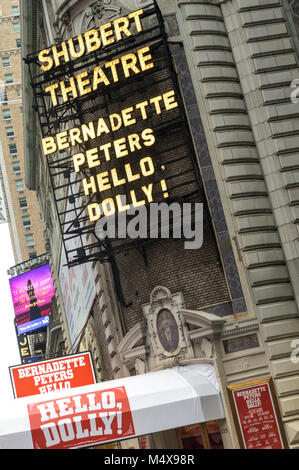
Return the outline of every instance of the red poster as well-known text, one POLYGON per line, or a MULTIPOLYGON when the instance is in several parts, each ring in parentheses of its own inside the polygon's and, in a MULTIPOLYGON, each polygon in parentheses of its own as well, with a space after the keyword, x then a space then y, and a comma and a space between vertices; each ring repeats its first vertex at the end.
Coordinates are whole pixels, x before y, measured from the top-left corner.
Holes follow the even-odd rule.
POLYGON ((267 382, 252 386, 237 388, 232 390, 233 398, 237 412, 240 427, 245 448, 250 449, 280 449, 284 448, 283 442, 279 427, 269 384, 267 382))
POLYGON ((144 449, 150 449, 150 443, 149 436, 145 435, 140 437, 139 438, 139 443, 140 449, 146 450, 144 449))
POLYGON ((201 429, 200 424, 193 424, 195 425, 190 425, 181 427, 181 432, 182 438, 192 437, 193 436, 200 435, 202 434, 202 430, 201 429))
POLYGON ((125 387, 121 387, 66 397, 61 399, 50 400, 27 405, 34 449, 63 449, 85 447, 135 435, 134 425, 125 387))
POLYGON ((40 394, 44 394, 50 392, 78 387, 96 383, 91 357, 89 352, 76 354, 46 361, 38 362, 26 365, 10 367, 10 373, 15 397, 18 398, 40 394))

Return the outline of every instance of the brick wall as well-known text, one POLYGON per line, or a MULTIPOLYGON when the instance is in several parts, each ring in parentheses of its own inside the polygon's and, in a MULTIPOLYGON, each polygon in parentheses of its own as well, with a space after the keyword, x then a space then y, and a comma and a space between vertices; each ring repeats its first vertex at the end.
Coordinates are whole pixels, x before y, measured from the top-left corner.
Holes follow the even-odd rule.
POLYGON ((125 325, 127 331, 140 321, 142 314, 142 304, 149 302, 149 296, 155 286, 162 285, 169 288, 171 292, 183 292, 186 308, 197 310, 215 304, 230 301, 229 295, 217 247, 210 226, 206 222, 202 247, 198 250, 185 250, 183 240, 157 240, 146 248, 147 265, 138 250, 133 250, 127 254, 123 253, 116 257, 124 303, 121 307, 125 325))

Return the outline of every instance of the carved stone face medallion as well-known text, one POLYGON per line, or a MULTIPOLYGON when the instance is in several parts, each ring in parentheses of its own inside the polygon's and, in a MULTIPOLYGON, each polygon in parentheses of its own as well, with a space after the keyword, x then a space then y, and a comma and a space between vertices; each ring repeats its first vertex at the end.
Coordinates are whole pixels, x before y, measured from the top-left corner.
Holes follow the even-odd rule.
POLYGON ((174 352, 178 348, 179 342, 179 332, 177 323, 173 315, 169 310, 164 308, 159 311, 157 317, 157 331, 158 337, 162 345, 167 352, 174 352))

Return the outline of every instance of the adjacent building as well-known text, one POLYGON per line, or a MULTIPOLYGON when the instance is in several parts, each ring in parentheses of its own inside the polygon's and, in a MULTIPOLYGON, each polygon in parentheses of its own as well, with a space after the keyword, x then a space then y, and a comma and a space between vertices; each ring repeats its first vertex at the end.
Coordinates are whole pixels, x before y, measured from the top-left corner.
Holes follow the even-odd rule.
POLYGON ((0 7, 0 39, 1 43, 0 58, 0 99, 1 103, 0 120, 0 152, 1 178, 6 206, 6 210, 15 261, 18 264, 35 256, 43 254, 45 250, 43 238, 43 226, 41 221, 39 205, 34 191, 29 191, 25 184, 23 140, 23 113, 22 90, 22 69, 20 19, 19 1, 3 0, 0 7))
MULTIPOLYGON (((67 352, 91 350, 98 381, 110 380, 167 368, 197 364, 211 364, 222 396, 225 418, 214 421, 208 414, 204 422, 146 436, 119 444, 123 447, 182 448, 259 448, 299 447, 299 366, 295 356, 299 337, 298 242, 298 104, 290 98, 295 79, 299 78, 298 55, 298 13, 294 2, 285 0, 169 0, 43 1, 22 0, 21 4, 24 116, 25 184, 30 191, 36 191, 45 227, 45 235, 57 298, 57 323, 55 327, 67 352), (147 243, 101 239, 95 223, 101 210, 111 215, 125 203, 119 199, 118 187, 124 186, 136 207, 141 200, 138 174, 133 159, 144 177, 157 176, 161 183, 159 191, 150 193, 160 201, 169 196, 172 202, 204 204, 203 244, 198 250, 186 249, 182 238, 151 240, 147 243), (117 163, 112 168, 107 152, 99 164, 94 148, 101 144, 103 152, 110 150, 112 140, 119 159, 127 158, 126 174, 117 163), (99 141, 91 124, 112 125, 112 115, 125 116, 126 130, 114 124, 99 141), (98 30, 102 25, 103 56, 94 32, 83 46, 83 33, 98 30), (250 433, 250 426, 260 425, 270 416, 270 431, 250 433), (153 142, 145 155, 138 139, 147 125, 144 142, 153 142), (90 73, 99 64, 92 94, 85 65, 90 73), (249 393, 248 414, 238 405, 249 393), (108 60, 113 84, 102 73, 108 60), (123 145, 129 134, 130 154, 123 145), (122 71, 113 67, 120 63, 125 64, 122 71), (113 33, 120 43, 113 45, 113 33), (84 57, 84 46, 91 54, 84 57)), ((48 351, 56 352, 57 342, 48 341, 48 351)), ((142 192, 149 195, 149 184, 142 192)))

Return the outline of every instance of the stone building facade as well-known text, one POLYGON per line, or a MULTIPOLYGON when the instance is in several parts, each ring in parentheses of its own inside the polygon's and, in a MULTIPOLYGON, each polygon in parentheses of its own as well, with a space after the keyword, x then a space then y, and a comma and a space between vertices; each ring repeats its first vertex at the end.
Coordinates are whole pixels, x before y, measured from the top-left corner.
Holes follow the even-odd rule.
MULTIPOLYGON (((285 0, 158 0, 158 4, 164 20, 168 43, 177 75, 196 158, 201 184, 198 194, 206 207, 204 243, 200 251, 183 250, 181 240, 158 241, 146 248, 146 256, 137 250, 116 254, 112 263, 90 262, 96 295, 79 338, 78 349, 91 349, 98 381, 112 379, 174 366, 202 362, 213 363, 221 390, 226 419, 218 423, 224 448, 238 448, 240 444, 226 386, 272 377, 288 446, 299 448, 299 365, 290 359, 299 333, 298 304, 298 205, 298 105, 290 99, 293 81, 298 77, 298 12, 294 2, 285 0), (160 311, 170 326, 172 346, 166 346, 160 311)), ((22 35, 24 56, 103 24, 128 12, 145 7, 152 2, 139 0, 71 1, 45 0, 39 2, 24 0, 22 4, 22 35)), ((47 236, 47 246, 58 296, 61 334, 68 352, 74 351, 68 324, 71 314, 64 304, 60 284, 61 260, 61 237, 48 169, 40 148, 41 138, 33 108, 34 98, 24 63, 24 111, 27 117, 25 135, 26 185, 37 192, 47 236)), ((183 441, 176 429, 149 436, 150 446, 158 448, 177 448, 183 441)))

